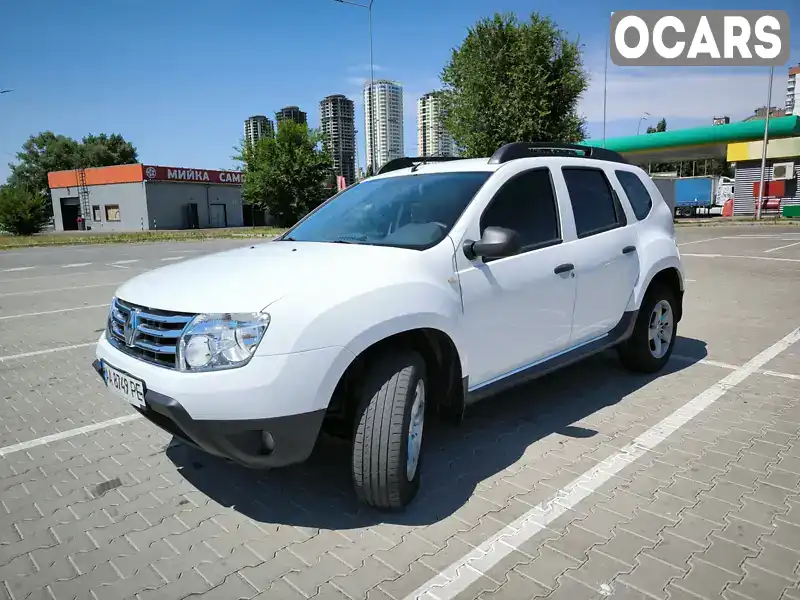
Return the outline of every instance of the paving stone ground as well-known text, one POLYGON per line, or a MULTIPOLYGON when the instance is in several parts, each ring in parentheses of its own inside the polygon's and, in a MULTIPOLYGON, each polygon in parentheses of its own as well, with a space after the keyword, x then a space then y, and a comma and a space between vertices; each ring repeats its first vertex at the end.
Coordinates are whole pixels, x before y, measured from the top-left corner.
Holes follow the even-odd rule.
MULTIPOLYGON (((560 493, 568 484, 609 457, 800 325, 796 301, 800 293, 800 247, 764 252, 800 239, 796 229, 750 228, 678 230, 688 278, 685 311, 673 360, 657 377, 634 376, 624 371, 610 352, 473 407, 461 427, 429 426, 422 489, 416 501, 403 514, 376 513, 356 503, 349 482, 347 445, 324 439, 306 465, 266 473, 245 470, 177 444, 142 418, 43 445, 17 445, 133 413, 127 405, 106 393, 90 366, 95 341, 106 310, 82 307, 107 302, 116 282, 169 261, 163 259, 221 249, 221 244, 170 244, 17 251, 0 255, 0 599, 278 599, 403 600, 509 524, 560 493), (79 309, 60 315, 17 316, 69 307, 79 309), (78 345, 49 354, 24 354, 78 345)), ((718 400, 556 519, 479 572, 457 596, 447 586, 431 589, 428 598, 489 599, 567 598, 571 600, 609 598, 800 600, 800 345, 794 344, 736 386, 726 387, 718 400)))

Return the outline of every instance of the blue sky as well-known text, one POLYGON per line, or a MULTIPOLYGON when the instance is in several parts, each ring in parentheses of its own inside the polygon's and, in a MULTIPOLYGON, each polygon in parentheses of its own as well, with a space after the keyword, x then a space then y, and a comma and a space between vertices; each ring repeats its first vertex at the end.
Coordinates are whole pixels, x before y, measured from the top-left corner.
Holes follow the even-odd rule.
MULTIPOLYGON (((0 10, 0 89, 14 89, 13 93, 0 95, 0 182, 8 175, 7 163, 29 135, 46 129, 78 138, 89 133, 121 133, 138 148, 141 162, 203 168, 232 168, 232 148, 241 136, 244 119, 252 114, 272 114, 284 105, 298 105, 308 113, 311 126, 318 126, 318 103, 326 94, 343 93, 355 101, 360 165, 364 160, 361 84, 369 74, 367 11, 330 0, 231 0, 225 3, 202 0, 29 0, 25 2, 5 2, 0 10)), ((569 0, 375 0, 373 11, 375 74, 404 84, 406 154, 416 154, 416 99, 437 86, 440 70, 475 21, 496 11, 527 15, 532 8, 550 16, 572 37, 578 37, 584 46, 584 62, 593 79, 579 107, 588 120, 590 137, 602 137, 603 72, 606 30, 610 11, 656 7, 647 1, 569 0)), ((609 63, 607 136, 635 134, 640 116, 647 110, 651 121, 666 116, 670 129, 709 124, 713 116, 727 114, 738 121, 766 102, 768 69, 620 68, 609 63)), ((800 61, 800 3, 783 2, 793 24, 791 64, 800 61)), ((747 0, 705 1, 702 8, 750 9, 753 3, 747 0)), ((775 76, 773 104, 784 105, 786 69, 779 67, 775 76)), ((700 8, 696 2, 658 2, 658 8, 700 8)))

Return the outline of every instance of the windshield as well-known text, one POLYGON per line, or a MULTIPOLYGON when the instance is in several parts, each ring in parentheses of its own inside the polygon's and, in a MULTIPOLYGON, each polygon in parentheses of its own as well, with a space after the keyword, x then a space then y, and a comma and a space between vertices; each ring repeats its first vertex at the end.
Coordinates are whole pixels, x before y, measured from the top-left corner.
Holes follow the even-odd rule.
POLYGON ((293 241, 354 243, 391 246, 415 249, 426 249, 440 242, 448 233, 476 193, 492 173, 488 171, 414 174, 378 179, 369 179, 345 190, 315 211, 279 239, 293 241))

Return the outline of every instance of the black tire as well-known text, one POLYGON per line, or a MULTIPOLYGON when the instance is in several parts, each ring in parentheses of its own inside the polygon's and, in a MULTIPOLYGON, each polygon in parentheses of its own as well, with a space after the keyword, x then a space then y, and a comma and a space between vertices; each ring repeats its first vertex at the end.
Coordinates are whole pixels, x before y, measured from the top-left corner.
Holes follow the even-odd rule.
POLYGON ((352 450, 352 474, 355 491, 359 499, 366 504, 380 510, 400 510, 411 502, 419 489, 422 458, 422 451, 413 477, 410 481, 407 476, 408 434, 417 383, 422 380, 427 401, 430 388, 426 376, 425 362, 418 353, 409 351, 383 355, 369 366, 361 394, 355 425, 352 450))
POLYGON ((670 288, 655 281, 649 287, 642 302, 637 318, 633 333, 629 339, 617 346, 617 351, 622 364, 628 369, 635 372, 652 374, 661 370, 668 362, 673 351, 678 330, 677 313, 677 300, 670 288), (649 337, 649 324, 655 308, 662 301, 668 303, 671 310, 672 328, 672 333, 668 347, 662 357, 655 356, 651 349, 651 343, 649 337))

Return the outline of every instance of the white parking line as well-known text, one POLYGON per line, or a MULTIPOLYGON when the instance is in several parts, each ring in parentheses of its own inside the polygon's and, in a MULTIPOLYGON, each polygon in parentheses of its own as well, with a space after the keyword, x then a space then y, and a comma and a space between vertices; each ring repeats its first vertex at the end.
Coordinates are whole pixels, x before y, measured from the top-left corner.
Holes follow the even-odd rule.
POLYGON ((119 260, 108 264, 115 265, 129 264, 131 263, 138 262, 139 259, 128 259, 124 260, 119 260))
POLYGON ((54 310, 37 312, 4 316, 0 316, 0 320, 5 320, 19 318, 30 317, 51 314, 56 314, 64 312, 70 312, 74 311, 104 307, 108 307, 110 303, 105 303, 107 304, 80 306, 82 307, 65 308, 54 310))
MULTIPOLYGON (((693 364, 697 363, 731 370, 736 370, 740 368, 740 366, 735 365, 714 360, 704 359, 699 359, 686 356, 676 355, 673 354, 671 358, 679 361, 693 364)), ((758 370, 758 374, 800 381, 800 375, 769 370, 758 370)))
POLYGON ((93 342, 90 342, 65 346, 30 352, 4 356, 0 356, 0 362, 4 362, 12 360, 25 358, 72 350, 96 345, 97 341, 93 342))
POLYGON ((722 362, 708 359, 700 359, 682 355, 678 355, 672 354, 671 359, 693 364, 697 363, 732 370, 736 370, 740 368, 740 366, 722 362))
POLYGON ((580 476, 560 490, 547 501, 539 504, 478 546, 407 596, 404 600, 450 600, 454 598, 522 544, 544 529, 557 518, 565 514, 611 479, 615 475, 654 448, 676 431, 718 400, 733 387, 741 383, 800 339, 799 327, 704 391, 614 454, 580 476))
POLYGON ((100 430, 111 426, 123 424, 142 417, 139 413, 131 414, 78 428, 69 430, 28 441, 0 448, 0 457, 4 457, 9 454, 29 449, 35 447, 70 438, 100 430))
POLYGON ((167 257, 161 258, 161 261, 173 261, 180 260, 185 258, 185 256, 177 256, 173 257, 167 257))
POLYGON ((34 266, 23 266, 25 267, 8 268, 0 270, 2 272, 16 272, 28 270, 35 268, 34 266))
POLYGON ((681 247, 694 244, 707 242, 725 239, 730 239, 726 236, 725 237, 705 238, 706 239, 695 240, 678 244, 679 247, 681 247))
POLYGON ((763 251, 769 253, 773 252, 800 245, 800 241, 798 241, 793 243, 786 245, 770 249, 763 251))
POLYGON ((16 292, 0 294, 0 297, 4 297, 25 295, 34 294, 56 292, 72 290, 102 287, 106 287, 123 283, 125 281, 118 281, 116 282, 108 282, 100 284, 85 285, 57 288, 53 288, 41 290, 33 290, 22 292, 16 292))
POLYGON ((681 256, 709 258, 719 258, 742 259, 767 260, 789 262, 800 262, 800 259, 783 258, 777 257, 755 256, 733 255, 711 254, 699 254, 681 253, 681 256))
POLYGON ((71 268, 82 267, 87 266, 93 264, 90 262, 86 262, 82 263, 74 263, 65 265, 61 265, 61 268, 71 268))
MULTIPOLYGON (((5 283, 13 283, 23 281, 28 281, 40 279, 47 279, 69 277, 75 277, 85 275, 96 275, 115 272, 117 271, 102 269, 104 270, 90 271, 84 271, 74 272, 74 271, 59 273, 54 273, 46 275, 0 279, 0 284, 5 283)), ((137 269, 133 269, 133 271, 142 270, 148 270, 145 268, 141 268, 137 269)))

